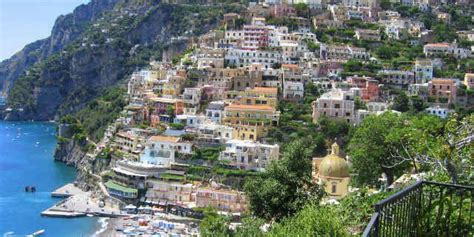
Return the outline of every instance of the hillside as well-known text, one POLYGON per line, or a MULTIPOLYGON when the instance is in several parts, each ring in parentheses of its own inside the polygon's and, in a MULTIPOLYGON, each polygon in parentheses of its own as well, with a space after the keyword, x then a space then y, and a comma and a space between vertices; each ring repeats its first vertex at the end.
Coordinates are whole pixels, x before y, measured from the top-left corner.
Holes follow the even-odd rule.
POLYGON ((166 4, 159 1, 118 0, 98 3, 94 1, 87 5, 78 7, 73 13, 59 18, 54 27, 52 37, 33 43, 12 58, 2 63, 0 70, 4 89, 4 93, 8 92, 8 106, 13 109, 4 116, 8 120, 46 120, 78 111, 85 106, 87 102, 101 94, 104 89, 117 84, 136 68, 146 66, 150 60, 161 59, 163 52, 172 55, 183 50, 191 37, 204 33, 215 26, 224 12, 241 10, 239 5, 200 5, 194 4, 184 5, 166 4))

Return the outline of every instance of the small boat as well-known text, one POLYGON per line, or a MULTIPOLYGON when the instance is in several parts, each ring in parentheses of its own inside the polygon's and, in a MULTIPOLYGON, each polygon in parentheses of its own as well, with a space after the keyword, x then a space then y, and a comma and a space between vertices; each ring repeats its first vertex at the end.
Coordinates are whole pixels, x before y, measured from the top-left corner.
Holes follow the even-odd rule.
POLYGON ((90 217, 94 217, 94 215, 92 214, 88 214, 85 216, 90 217))
POLYGON ((42 235, 45 231, 46 230, 43 229, 39 230, 31 234, 30 236, 34 236, 32 237, 42 235))

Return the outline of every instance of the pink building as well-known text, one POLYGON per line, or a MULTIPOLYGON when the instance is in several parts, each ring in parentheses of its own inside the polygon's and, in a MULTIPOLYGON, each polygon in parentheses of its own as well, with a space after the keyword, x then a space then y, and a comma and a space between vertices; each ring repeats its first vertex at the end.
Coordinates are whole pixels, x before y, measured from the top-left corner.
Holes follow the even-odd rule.
POLYGON ((428 84, 428 90, 429 100, 430 102, 445 103, 454 103, 456 100, 457 88, 456 81, 452 79, 435 78, 431 80, 428 84))
POLYGON ((199 207, 208 207, 210 206, 217 209, 222 211, 235 212, 244 212, 247 208, 247 202, 243 192, 236 191, 232 190, 216 189, 210 188, 198 188, 196 192, 196 205, 199 207))
POLYGON ((364 77, 355 76, 347 78, 349 83, 350 83, 352 87, 356 87, 361 89, 361 100, 366 101, 376 101, 378 100, 380 96, 380 92, 379 83, 378 81, 370 77, 364 77))
POLYGON ((271 7, 271 15, 276 18, 287 17, 291 17, 296 16, 296 10, 292 7, 287 4, 279 4, 271 7))

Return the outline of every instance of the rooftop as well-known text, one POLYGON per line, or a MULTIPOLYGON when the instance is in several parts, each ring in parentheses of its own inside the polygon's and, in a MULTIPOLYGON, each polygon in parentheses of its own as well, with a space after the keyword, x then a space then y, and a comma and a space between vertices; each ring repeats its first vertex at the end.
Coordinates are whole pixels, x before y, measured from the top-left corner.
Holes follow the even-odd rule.
POLYGON ((228 106, 227 105, 226 109, 231 110, 261 110, 274 111, 275 109, 270 106, 266 105, 244 105, 236 104, 232 104, 228 106))
POLYGON ((179 142, 180 138, 181 137, 164 136, 152 136, 150 139, 150 141, 155 142, 166 142, 175 143, 179 142))

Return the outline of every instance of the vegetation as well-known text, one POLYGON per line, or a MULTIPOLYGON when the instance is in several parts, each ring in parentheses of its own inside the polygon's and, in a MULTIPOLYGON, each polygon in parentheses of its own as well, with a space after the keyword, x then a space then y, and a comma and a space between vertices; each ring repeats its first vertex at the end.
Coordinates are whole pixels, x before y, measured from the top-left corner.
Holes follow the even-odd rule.
POLYGON ((281 220, 282 218, 290 216, 301 210, 306 203, 315 202, 319 201, 323 194, 322 189, 317 185, 313 183, 311 174, 312 170, 311 157, 311 145, 301 140, 297 140, 289 144, 279 160, 271 163, 265 172, 258 176, 247 179, 245 185, 244 189, 250 204, 250 209, 255 216, 268 220, 281 220))

